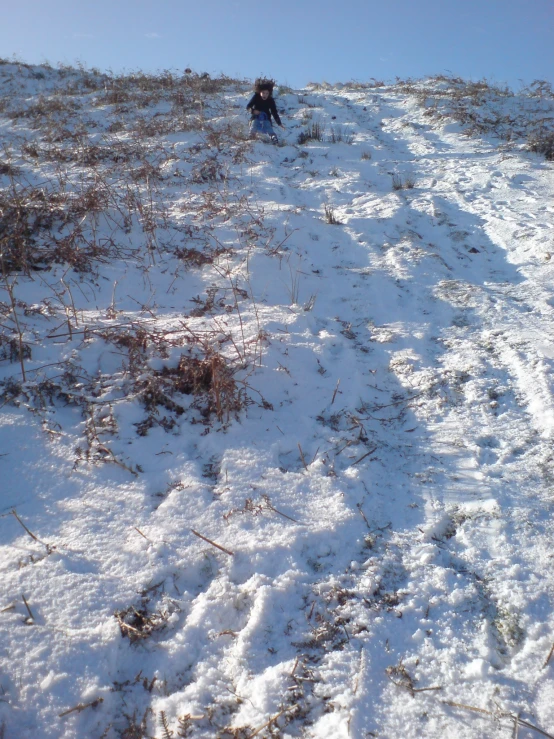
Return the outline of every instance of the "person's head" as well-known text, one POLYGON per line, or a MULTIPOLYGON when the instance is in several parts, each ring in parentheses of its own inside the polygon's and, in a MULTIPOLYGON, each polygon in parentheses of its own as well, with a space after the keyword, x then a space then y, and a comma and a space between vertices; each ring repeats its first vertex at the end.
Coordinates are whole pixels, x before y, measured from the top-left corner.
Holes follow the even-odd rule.
POLYGON ((274 86, 274 81, 270 79, 258 78, 255 83, 255 91, 261 96, 263 100, 267 100, 272 94, 274 86))

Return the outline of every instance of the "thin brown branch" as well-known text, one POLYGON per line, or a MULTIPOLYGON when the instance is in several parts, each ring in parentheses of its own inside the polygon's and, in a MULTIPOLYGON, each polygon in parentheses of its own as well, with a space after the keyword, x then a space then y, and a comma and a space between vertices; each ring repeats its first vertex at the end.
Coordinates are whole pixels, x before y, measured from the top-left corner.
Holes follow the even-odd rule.
POLYGON ((358 509, 361 516, 365 522, 369 530, 371 528, 368 520, 366 516, 361 507, 361 504, 357 504, 358 509))
POLYGON ((306 463, 302 448, 301 447, 300 443, 298 443, 299 453, 300 451, 300 457, 304 467, 305 468, 307 472, 308 471, 308 467, 306 463))
POLYGON ((34 622, 34 617, 32 612, 26 599, 24 594, 22 594, 22 598, 27 611, 29 616, 29 619, 34 622))
POLYGON ((75 712, 79 713, 86 709, 90 707, 94 708, 98 706, 104 700, 101 696, 93 701, 85 704, 80 704, 57 715, 61 718, 75 712))
POLYGON ((445 700, 440 702, 444 704, 452 707, 464 709, 495 717, 494 713, 485 709, 464 704, 452 701, 445 700))
POLYGON ((498 714, 481 708, 455 702, 451 701, 442 701, 443 704, 458 708, 460 708, 494 717, 508 718, 515 722, 520 726, 530 729, 549 739, 554 739, 553 735, 545 731, 525 720, 515 715, 508 712, 498 714))
POLYGON ((268 503, 266 503, 268 509, 293 522, 297 523, 299 522, 295 519, 282 512, 275 508, 272 504, 268 503))
MULTIPOLYGON (((92 333, 130 326, 135 327, 139 327, 146 323, 151 323, 154 319, 144 319, 140 321, 131 321, 115 324, 111 323, 104 325, 94 327, 90 326, 86 326, 81 330, 76 331, 72 329, 72 335, 92 333)), ((65 333, 53 334, 47 334, 45 338, 51 339, 52 338, 59 338, 69 336, 69 332, 63 332, 65 333)), ((169 332, 170 333, 174 333, 177 331, 169 332)))
POLYGON ((152 540, 147 537, 138 527, 134 527, 135 530, 146 540, 151 543, 153 543, 152 540))
POLYGON ((370 450, 363 455, 350 465, 351 466, 357 465, 359 463, 374 452, 376 451, 377 447, 376 445, 375 447, 370 450))
POLYGON ((23 382, 26 382, 26 376, 24 362, 24 357, 23 334, 19 322, 16 310, 16 303, 13 291, 14 282, 10 284, 5 273, 4 263, 2 259, 2 268, 5 284, 10 300, 14 322, 16 327, 18 340, 18 352, 23 382))
POLYGON ((282 710, 277 714, 272 717, 264 724, 257 729, 250 735, 248 739, 252 739, 269 726, 285 713, 289 712, 297 708, 297 703, 289 708, 286 708, 282 710))
POLYGON ((370 410, 373 412, 386 408, 395 406, 404 403, 408 403, 417 398, 423 395, 426 392, 424 391, 416 394, 411 396, 412 397, 402 399, 385 405, 375 406, 370 410))
POLYGON ((15 509, 12 509, 10 513, 13 515, 23 528, 29 535, 31 538, 39 543, 44 545, 44 542, 43 542, 34 535, 22 521, 18 515, 15 509))
POLYGON ((145 638, 149 635, 147 633, 143 632, 129 624, 125 622, 119 614, 116 615, 117 620, 122 630, 130 631, 137 635, 138 638, 145 638))
POLYGON ((220 550, 225 553, 231 556, 234 556, 234 552, 231 551, 216 543, 193 529, 190 530, 194 535, 220 550))
POLYGON ((543 668, 547 667, 554 653, 554 643, 543 665, 543 668))
POLYGON ((524 727, 532 730, 549 739, 554 739, 553 735, 539 728, 523 719, 513 716, 509 716, 513 720, 517 720, 519 724, 524 727))

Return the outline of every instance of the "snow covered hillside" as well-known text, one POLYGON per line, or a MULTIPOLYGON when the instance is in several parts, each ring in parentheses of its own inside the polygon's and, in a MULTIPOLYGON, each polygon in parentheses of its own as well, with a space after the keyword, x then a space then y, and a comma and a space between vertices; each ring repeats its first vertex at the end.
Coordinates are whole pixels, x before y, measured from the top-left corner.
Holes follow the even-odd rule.
POLYGON ((91 71, 1 63, 0 68, 0 265, 0 735, 1 739, 302 738, 312 739, 533 737, 554 735, 554 406, 552 368, 554 357, 554 96, 545 82, 518 93, 446 78, 391 84, 316 85, 275 95, 286 127, 278 147, 248 140, 245 82, 190 73, 114 77, 91 71))

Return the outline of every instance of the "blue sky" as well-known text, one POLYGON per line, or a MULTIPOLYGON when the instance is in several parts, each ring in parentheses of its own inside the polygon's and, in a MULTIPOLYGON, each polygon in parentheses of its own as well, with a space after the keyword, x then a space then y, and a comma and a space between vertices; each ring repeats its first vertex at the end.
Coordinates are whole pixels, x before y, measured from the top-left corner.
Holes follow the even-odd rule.
POLYGON ((251 78, 263 73, 274 77, 280 82, 299 87, 310 81, 336 81, 416 77, 447 72, 474 79, 483 77, 518 88, 520 79, 527 83, 538 78, 554 82, 554 0, 316 0, 273 0, 157 0, 2 0, 2 23, 0 29, 0 57, 8 58, 15 54, 25 62, 82 63, 103 69, 126 70, 191 69, 251 78))

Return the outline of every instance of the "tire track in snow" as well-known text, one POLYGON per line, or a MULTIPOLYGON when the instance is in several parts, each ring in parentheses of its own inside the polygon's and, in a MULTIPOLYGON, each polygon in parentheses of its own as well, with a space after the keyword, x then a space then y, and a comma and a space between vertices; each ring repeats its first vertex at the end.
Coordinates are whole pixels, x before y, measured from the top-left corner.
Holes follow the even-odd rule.
MULTIPOLYGON (((455 550, 464 566, 492 574, 497 585, 503 576, 502 567, 495 572, 494 558, 518 559, 509 541, 505 520, 510 497, 503 490, 501 466, 510 471, 510 439, 533 435, 532 426, 546 430, 551 413, 552 397, 548 366, 537 366, 536 353, 532 350, 516 356, 513 348, 514 335, 501 335, 497 327, 497 317, 509 315, 511 326, 520 324, 522 333, 529 329, 528 316, 523 315, 510 294, 500 298, 493 287, 499 278, 517 283, 521 279, 512 269, 496 243, 490 241, 474 208, 469 209, 453 190, 443 187, 440 207, 430 199, 427 219, 420 219, 417 225, 428 234, 437 224, 444 227, 437 253, 459 283, 458 297, 453 304, 454 323, 467 324, 466 339, 474 348, 470 361, 481 364, 481 380, 463 379, 463 385, 470 384, 462 415, 455 409, 445 411, 429 428, 434 438, 452 445, 458 451, 454 456, 449 452, 449 480, 430 487, 424 538, 425 557, 429 556, 429 548, 436 550, 435 541, 448 541, 464 531, 455 550), (541 387, 539 395, 525 404, 533 419, 530 423, 526 415, 519 410, 520 396, 541 387), (491 335, 495 354, 494 369, 490 362, 490 348, 483 345, 483 336, 491 335), (481 297, 475 303, 473 283, 478 280, 481 297), (508 400, 508 406, 503 413, 496 410, 508 400), (449 244, 451 256, 445 257, 445 244, 449 244), (484 518, 489 524, 476 523, 471 532, 471 521, 482 522, 484 518), (477 427, 482 431, 476 439, 472 437, 477 427), (472 407, 477 399, 479 408, 472 407)), ((484 608, 490 625, 480 649, 490 642, 491 663, 495 669, 503 669, 508 655, 516 648, 522 633, 516 616, 521 604, 521 587, 513 580, 514 598, 503 588, 503 602, 493 593, 484 592, 474 597, 483 604, 476 609, 476 618, 484 608)), ((419 181, 438 171, 431 160, 422 169, 419 163, 413 165, 419 181)), ((395 143, 393 155, 388 162, 381 150, 381 170, 404 161, 395 143)), ((443 365, 455 365, 460 353, 456 346, 446 352, 439 359, 443 365)), ((494 208, 494 191, 489 187, 481 209, 490 213, 494 208)), ((354 219, 360 201, 354 200, 347 210, 354 219)), ((340 108, 332 108, 338 123, 346 123, 349 118, 340 116, 340 108)), ((377 137, 384 149, 392 145, 389 138, 377 137)), ((444 336, 449 334, 447 322, 438 321, 444 336)), ((407 219, 402 226, 412 228, 413 222, 407 219)), ((372 211, 371 206, 360 219, 366 218, 372 211)), ((388 210, 386 217, 394 217, 394 210, 388 210)), ((413 590, 424 586, 420 580, 413 590)), ((394 270, 398 264, 392 263, 389 267, 394 270)), ((484 152, 483 159, 493 156, 484 152)), ((463 601, 467 602, 468 596, 462 594, 463 601)), ((427 147, 425 154, 435 151, 427 147)), ((530 572, 528 562, 523 565, 530 572)))

